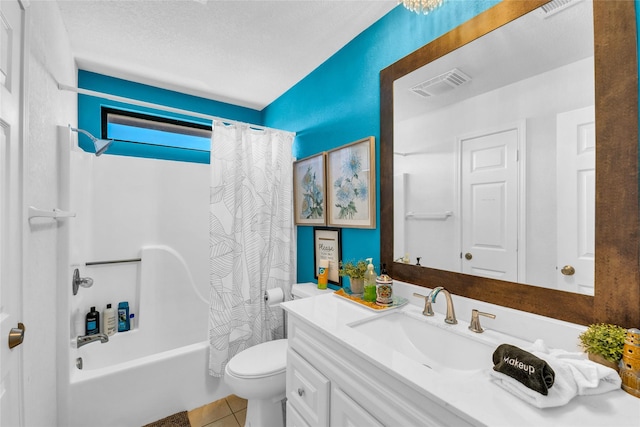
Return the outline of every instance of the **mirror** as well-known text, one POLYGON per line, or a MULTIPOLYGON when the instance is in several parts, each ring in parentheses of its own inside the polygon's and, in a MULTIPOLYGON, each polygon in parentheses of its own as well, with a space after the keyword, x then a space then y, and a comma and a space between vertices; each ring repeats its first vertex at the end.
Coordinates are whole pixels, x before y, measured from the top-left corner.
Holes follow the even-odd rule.
POLYGON ((593 295, 594 286, 595 130, 593 51, 593 19, 591 2, 575 0, 553 9, 539 8, 394 81, 394 261, 416 263, 419 256, 421 266, 593 295))
MULTIPOLYGON (((401 139, 402 127, 395 129, 394 113, 401 117, 406 112, 394 110, 401 84, 421 83, 423 75, 410 82, 418 69, 437 68, 439 63, 453 57, 458 50, 471 49, 462 58, 477 58, 474 40, 484 37, 499 38, 495 30, 543 5, 546 1, 526 2, 506 0, 383 70, 381 76, 381 257, 393 278, 427 287, 442 286, 459 295, 577 323, 588 324, 599 320, 630 326, 639 325, 640 282, 638 271, 638 195, 637 168, 638 138, 635 9, 625 1, 595 2, 593 9, 595 88, 595 194, 594 242, 595 252, 595 292, 593 297, 582 289, 556 290, 555 271, 551 274, 538 267, 526 273, 523 285, 510 277, 502 279, 460 273, 440 265, 415 266, 415 253, 409 264, 394 261, 404 255, 397 253, 394 224, 399 222, 395 215, 421 214, 418 210, 408 211, 406 196, 404 212, 393 203, 402 203, 402 196, 394 197, 394 192, 402 192, 402 185, 394 181, 396 163, 393 159, 421 150, 418 137, 407 147, 401 139)), ((483 130, 490 130, 507 122, 519 124, 517 120, 497 118, 493 124, 486 117, 481 124, 487 123, 483 130)), ((432 210, 421 205, 425 215, 457 211, 459 207, 438 206, 432 210)), ((466 129, 456 141, 466 140, 480 125, 466 129)), ((527 246, 540 240, 540 233, 528 235, 527 246)), ((541 195, 528 186, 530 193, 522 198, 537 198, 541 195)), ((537 220, 535 211, 526 216, 529 221, 537 220)), ((437 113, 423 111, 423 118, 437 115, 437 113)), ((525 129, 530 129, 524 115, 525 129)), ((509 45, 511 38, 502 41, 509 45)), ((504 45, 492 49, 502 50, 504 45)), ((532 37, 541 38, 536 32, 532 37)))

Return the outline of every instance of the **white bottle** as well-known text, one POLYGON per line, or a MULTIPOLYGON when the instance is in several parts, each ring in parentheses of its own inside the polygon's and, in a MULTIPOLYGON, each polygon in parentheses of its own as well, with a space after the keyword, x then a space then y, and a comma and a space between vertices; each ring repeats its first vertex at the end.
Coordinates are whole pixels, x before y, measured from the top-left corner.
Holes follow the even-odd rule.
POLYGON ((115 310, 111 304, 107 304, 107 308, 103 312, 103 332, 110 336, 115 334, 117 329, 116 314, 115 310))

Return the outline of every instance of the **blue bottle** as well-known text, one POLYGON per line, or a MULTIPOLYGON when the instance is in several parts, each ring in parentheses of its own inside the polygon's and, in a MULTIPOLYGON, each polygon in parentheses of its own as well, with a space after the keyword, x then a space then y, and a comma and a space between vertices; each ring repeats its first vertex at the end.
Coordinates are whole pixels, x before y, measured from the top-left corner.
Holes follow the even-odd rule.
POLYGON ((122 332, 130 330, 129 315, 129 306, 127 301, 118 303, 118 332, 122 332))

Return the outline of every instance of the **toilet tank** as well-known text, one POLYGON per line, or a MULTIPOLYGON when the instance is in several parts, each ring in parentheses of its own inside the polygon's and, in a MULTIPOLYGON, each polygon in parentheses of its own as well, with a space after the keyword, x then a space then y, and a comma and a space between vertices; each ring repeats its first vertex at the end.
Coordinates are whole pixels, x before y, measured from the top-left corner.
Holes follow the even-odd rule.
POLYGON ((291 292, 292 299, 298 299, 321 295, 321 294, 335 292, 331 289, 318 289, 316 283, 310 282, 302 283, 293 284, 291 292))

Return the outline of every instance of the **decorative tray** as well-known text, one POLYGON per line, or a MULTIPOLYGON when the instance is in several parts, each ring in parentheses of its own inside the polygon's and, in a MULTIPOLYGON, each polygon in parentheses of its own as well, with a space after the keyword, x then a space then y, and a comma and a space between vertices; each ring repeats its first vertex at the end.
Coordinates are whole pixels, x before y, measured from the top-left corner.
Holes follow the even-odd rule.
POLYGON ((393 303, 388 306, 380 306, 373 302, 368 302, 363 300, 362 298, 347 294, 342 288, 333 294, 346 300, 368 309, 379 312, 394 309, 405 305, 408 301, 406 298, 398 296, 393 296, 393 303))

